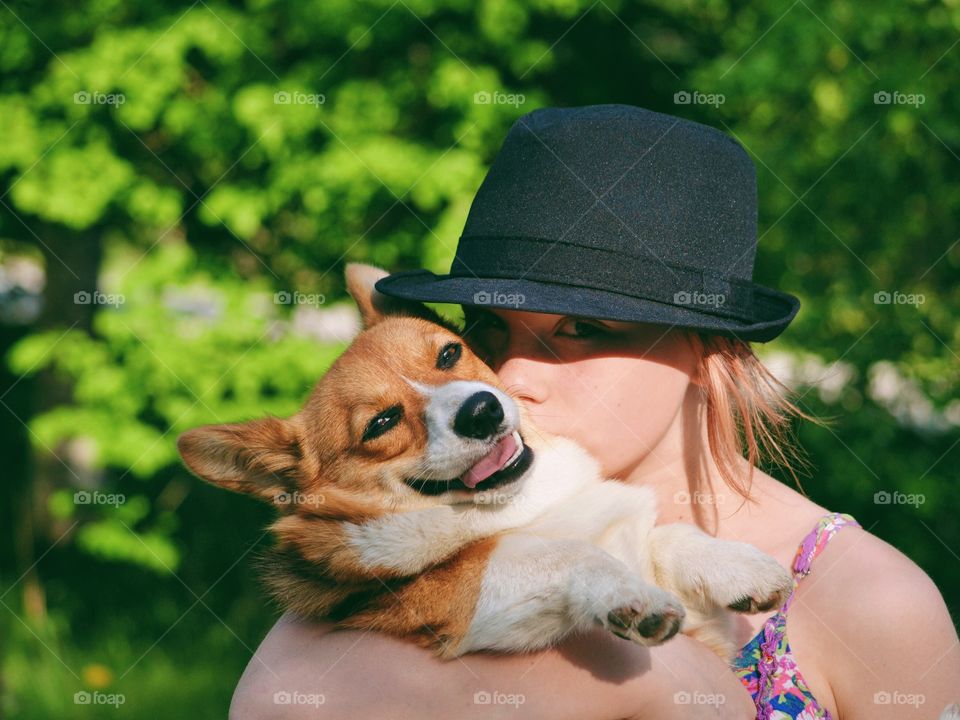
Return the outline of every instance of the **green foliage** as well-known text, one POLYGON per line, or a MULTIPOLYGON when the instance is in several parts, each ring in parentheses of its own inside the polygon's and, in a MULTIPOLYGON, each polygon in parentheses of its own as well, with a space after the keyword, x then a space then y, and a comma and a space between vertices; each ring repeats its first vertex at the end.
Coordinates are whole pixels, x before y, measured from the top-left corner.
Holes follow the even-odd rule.
POLYGON ((954 515, 960 410, 959 242, 960 130, 953 80, 960 69, 960 7, 954 2, 874 3, 866 13, 854 3, 590 2, 583 0, 368 0, 133 3, 126 0, 53 1, 0 7, 0 260, 23 253, 45 264, 47 314, 0 339, 10 382, 0 392, 12 481, 0 509, 19 540, 1 539, 0 592, 24 585, 23 572, 35 559, 52 609, 48 622, 19 623, 26 609, 0 610, 0 633, 15 648, 1 670, 10 693, 0 697, 0 714, 21 717, 73 716, 72 693, 87 687, 72 670, 95 660, 131 673, 117 684, 132 700, 108 717, 221 716, 238 671, 270 621, 251 577, 236 578, 267 513, 189 477, 178 461, 174 439, 190 426, 293 413, 345 343, 317 342, 295 329, 292 307, 274 301, 275 291, 324 295, 323 310, 343 303, 342 264, 359 259, 393 269, 447 270, 474 193, 510 125, 521 114, 540 106, 624 101, 720 126, 743 142, 758 166, 761 238, 755 279, 800 295, 804 307, 785 336, 759 352, 769 360, 785 353, 800 368, 801 408, 839 418, 831 429, 804 426, 799 434, 816 470, 803 486, 818 503, 847 513, 918 561, 952 599, 960 588, 947 548, 960 544, 954 515), (875 492, 896 490, 925 497, 917 507, 877 505, 875 492), (720 105, 675 105, 678 90, 723 95, 720 105), (205 590, 214 616, 179 620, 205 590), (923 103, 876 104, 877 91, 923 96, 923 103), (924 296, 921 304, 876 303, 877 292, 924 296), (114 498, 112 503, 78 503, 75 493, 94 488, 114 498), (98 291, 109 301, 85 306, 69 297, 98 291), (519 96, 517 103, 477 101, 496 92, 519 96))
POLYGON ((146 718, 173 720, 186 717, 215 717, 224 715, 238 676, 246 662, 244 649, 209 615, 197 615, 193 623, 189 615, 160 645, 144 655, 145 647, 158 638, 135 633, 115 623, 101 625, 94 640, 77 648, 69 642, 70 628, 64 618, 52 617, 42 624, 22 625, 7 611, 0 618, 0 632, 6 640, 4 673, 6 684, 18 691, 0 698, 0 709, 6 717, 40 720, 56 717, 117 719, 146 718), (75 701, 75 693, 95 693, 104 699, 111 695, 118 698, 115 704, 79 706, 75 701))
POLYGON ((146 255, 119 250, 106 264, 105 274, 117 276, 117 286, 105 297, 115 296, 119 303, 97 313, 93 335, 77 329, 26 336, 8 355, 12 371, 24 377, 48 368, 72 380, 74 402, 54 409, 31 420, 31 429, 39 445, 53 448, 66 439, 82 437, 92 441, 95 464, 147 479, 178 460, 175 444, 178 433, 201 424, 242 420, 266 413, 289 415, 297 410, 313 384, 346 345, 321 345, 292 333, 280 313, 290 307, 273 303, 273 291, 264 284, 233 279, 215 279, 197 269, 195 254, 187 245, 171 243, 159 246, 146 255))

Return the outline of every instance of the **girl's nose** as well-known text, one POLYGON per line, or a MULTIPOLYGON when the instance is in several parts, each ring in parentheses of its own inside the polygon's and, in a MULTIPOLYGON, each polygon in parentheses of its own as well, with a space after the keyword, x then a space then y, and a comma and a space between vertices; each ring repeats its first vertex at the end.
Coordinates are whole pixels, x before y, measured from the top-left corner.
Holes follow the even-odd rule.
POLYGON ((543 403, 548 393, 547 388, 546 365, 542 359, 523 354, 504 355, 504 357, 494 369, 503 385, 509 392, 511 396, 519 400, 530 403, 543 403))

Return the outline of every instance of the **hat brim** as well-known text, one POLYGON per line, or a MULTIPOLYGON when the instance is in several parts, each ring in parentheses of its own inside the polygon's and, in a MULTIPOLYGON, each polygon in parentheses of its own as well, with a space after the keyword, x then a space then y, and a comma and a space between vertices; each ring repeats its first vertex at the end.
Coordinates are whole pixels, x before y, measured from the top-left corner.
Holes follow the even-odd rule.
POLYGON ((795 296, 754 283, 754 322, 746 322, 704 313, 692 308, 629 296, 610 291, 522 279, 492 278, 439 275, 423 269, 398 272, 382 278, 375 283, 375 289, 386 295, 411 301, 445 303, 577 316, 628 322, 640 322, 702 331, 754 342, 767 342, 779 336, 799 311, 800 301, 795 296))

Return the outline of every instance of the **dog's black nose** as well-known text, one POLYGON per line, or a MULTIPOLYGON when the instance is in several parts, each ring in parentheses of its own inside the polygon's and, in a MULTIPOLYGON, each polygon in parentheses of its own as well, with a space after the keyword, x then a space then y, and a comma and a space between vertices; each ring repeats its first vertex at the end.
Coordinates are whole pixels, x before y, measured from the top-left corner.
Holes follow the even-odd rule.
POLYGON ((479 391, 468 398, 458 411, 454 420, 454 430, 459 435, 472 438, 483 439, 496 433, 504 417, 502 405, 495 395, 488 391, 479 391))

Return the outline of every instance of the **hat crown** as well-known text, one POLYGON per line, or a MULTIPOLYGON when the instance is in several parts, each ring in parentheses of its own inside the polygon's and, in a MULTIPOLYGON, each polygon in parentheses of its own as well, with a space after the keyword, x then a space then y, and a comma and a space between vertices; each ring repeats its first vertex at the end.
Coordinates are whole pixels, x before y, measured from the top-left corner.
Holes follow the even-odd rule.
POLYGON ((534 237, 622 252, 626 256, 645 256, 665 263, 703 269, 723 277, 747 279, 752 277, 757 235, 756 168, 740 144, 725 134, 706 125, 633 106, 608 104, 569 108, 542 108, 523 115, 514 123, 474 199, 462 236, 534 237))
POLYGON ((397 272, 376 282, 378 292, 410 300, 498 306, 527 311, 656 324, 722 334, 746 340, 768 341, 781 333, 800 309, 798 297, 752 282, 757 236, 756 169, 741 145, 717 129, 684 119, 628 105, 610 104, 570 108, 542 108, 523 115, 514 123, 474 199, 448 275, 438 275, 423 269, 397 272))

